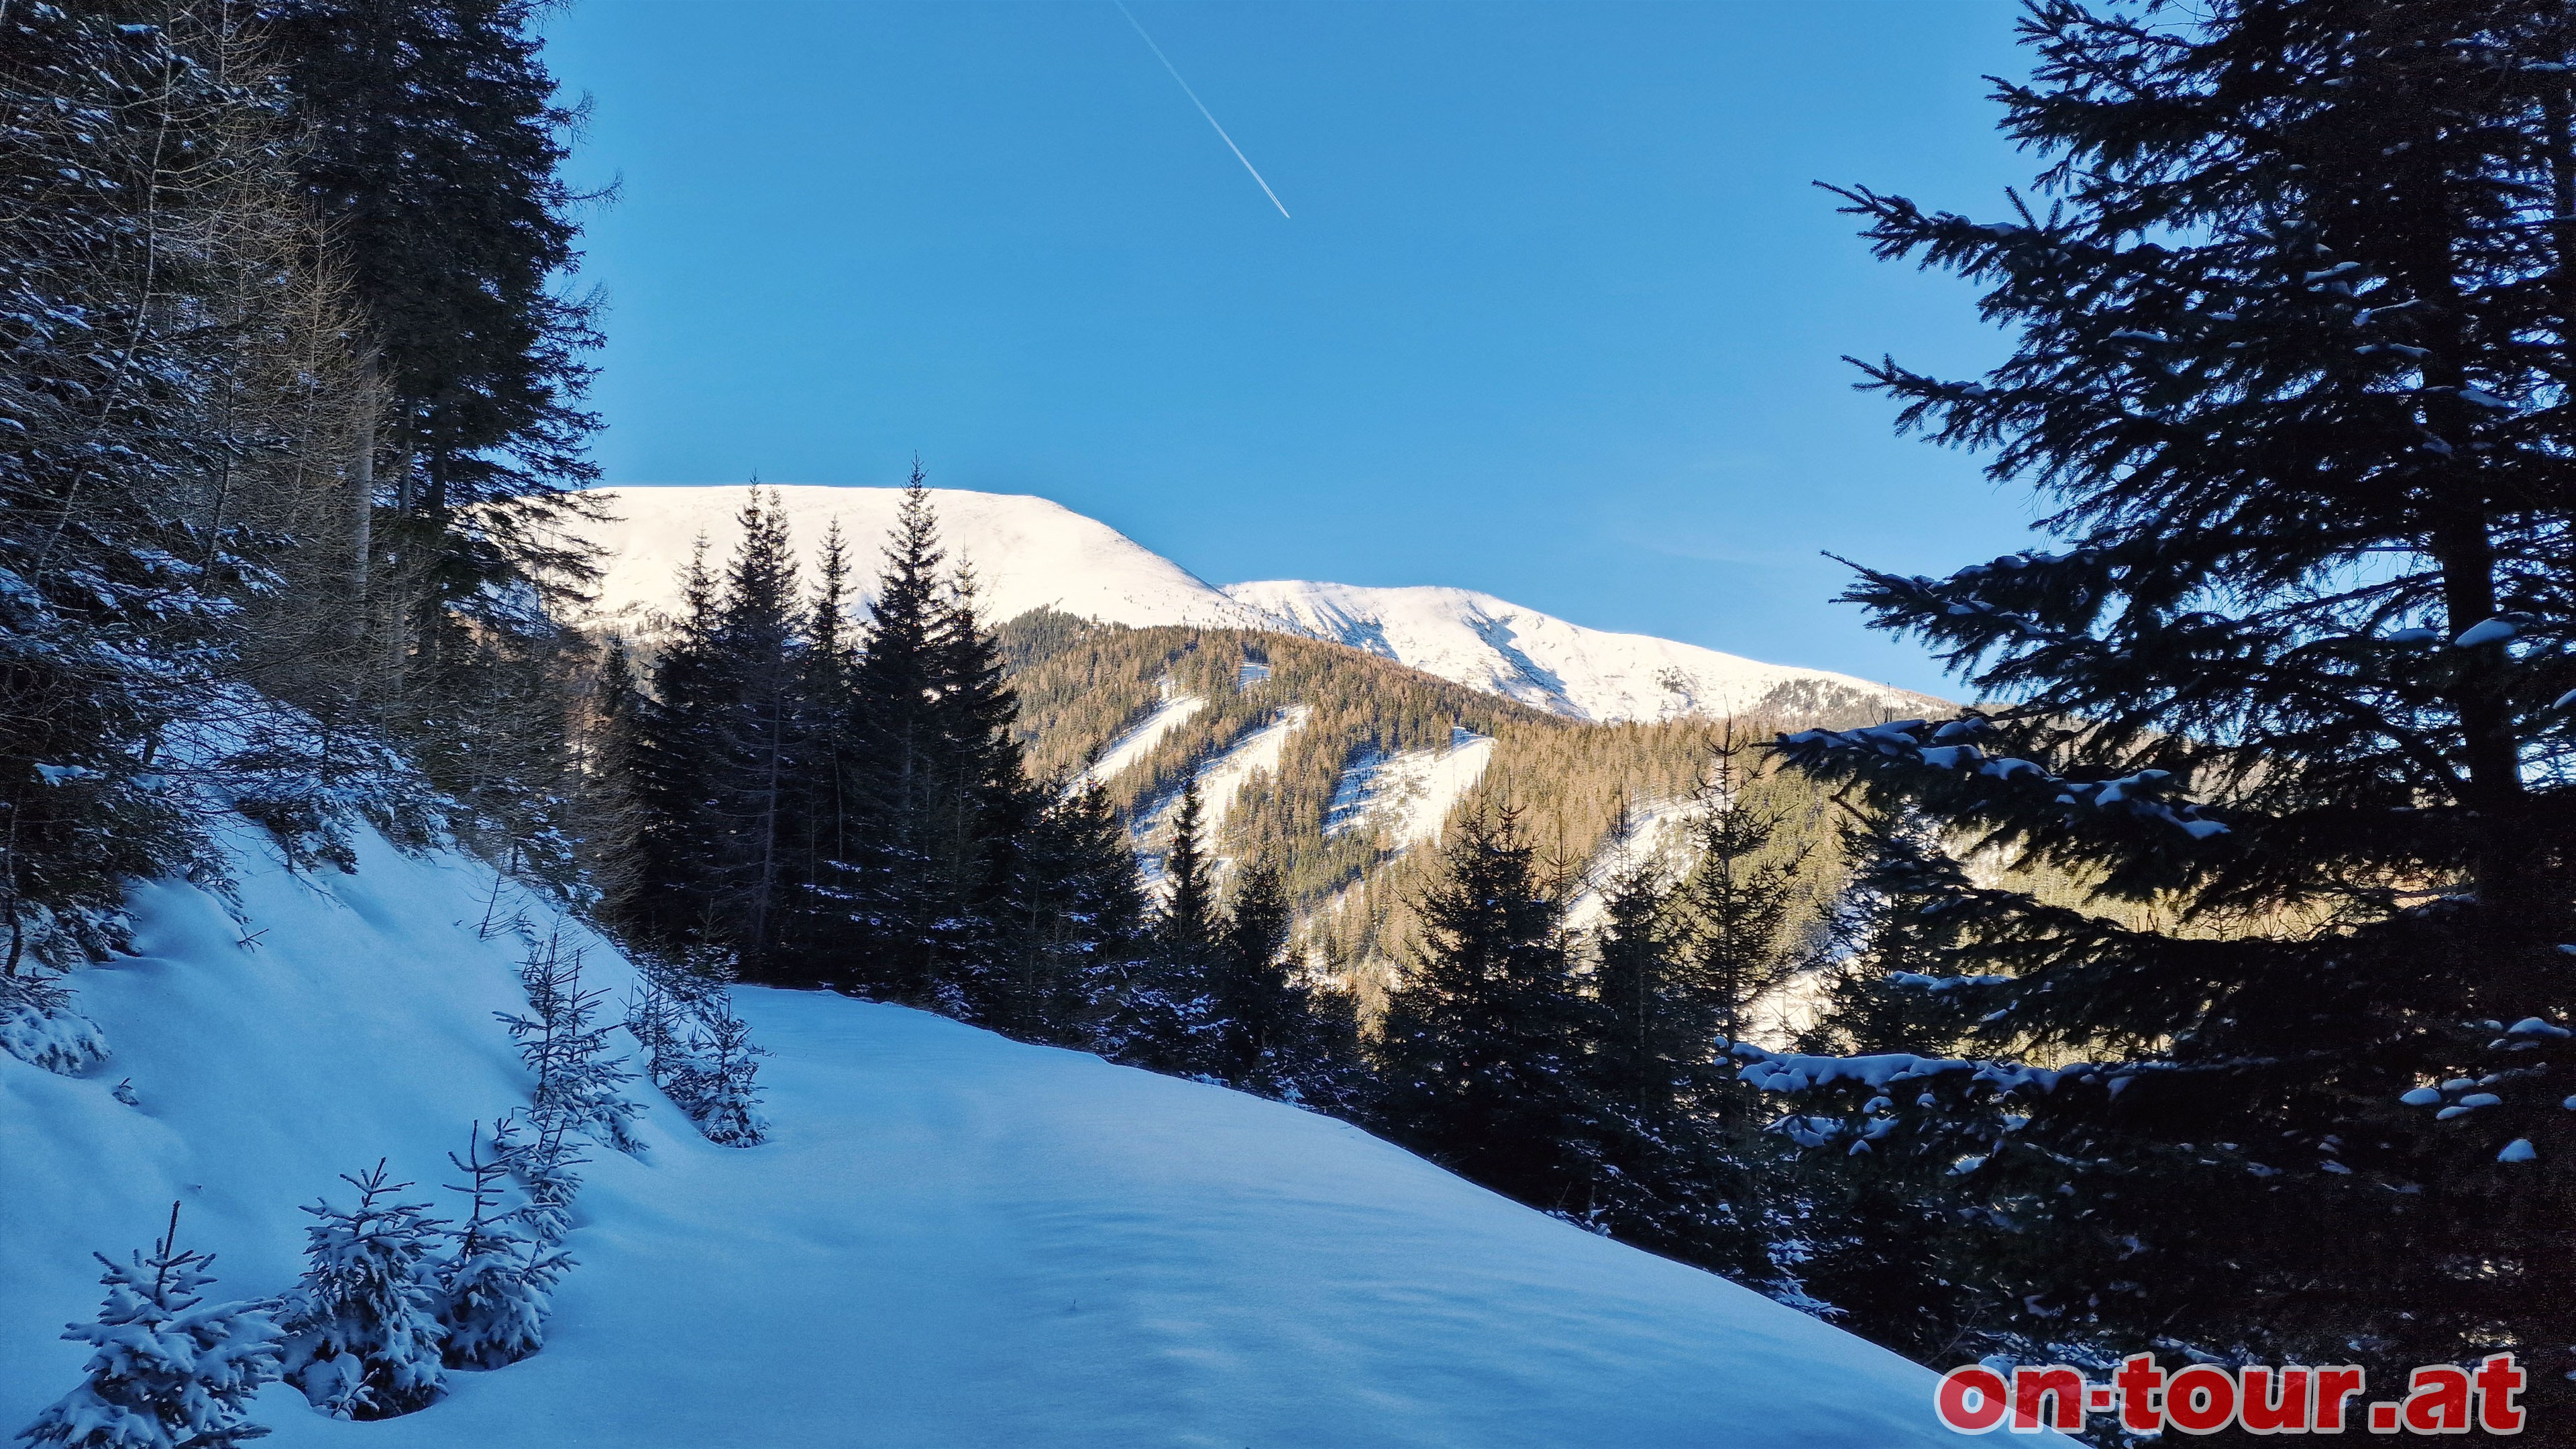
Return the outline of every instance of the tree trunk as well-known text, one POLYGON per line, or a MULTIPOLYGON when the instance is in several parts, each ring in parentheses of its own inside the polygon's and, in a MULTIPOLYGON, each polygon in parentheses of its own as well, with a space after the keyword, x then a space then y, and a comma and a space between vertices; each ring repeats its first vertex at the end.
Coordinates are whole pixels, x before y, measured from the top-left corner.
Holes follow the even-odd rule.
POLYGON ((350 586, 349 626, 354 643, 364 643, 372 559, 372 520, 375 501, 375 456, 382 403, 377 354, 371 349, 360 357, 354 405, 357 413, 354 445, 347 465, 350 586))

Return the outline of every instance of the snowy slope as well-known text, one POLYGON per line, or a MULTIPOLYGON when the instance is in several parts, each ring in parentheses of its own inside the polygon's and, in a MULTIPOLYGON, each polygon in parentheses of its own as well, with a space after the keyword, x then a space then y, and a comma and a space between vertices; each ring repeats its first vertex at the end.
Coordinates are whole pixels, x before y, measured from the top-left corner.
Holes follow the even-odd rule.
POLYGON ((1425 672, 1571 718, 1604 722, 1666 719, 1688 714, 1725 715, 1804 695, 1916 712, 1938 701, 1847 676, 1766 664, 1662 638, 1589 629, 1484 594, 1445 587, 1377 588, 1299 581, 1231 584, 1225 592, 1244 604, 1289 621, 1305 633, 1357 647, 1425 672))
MULTIPOLYGON (((950 559, 974 566, 985 616, 1002 621, 1042 606, 1112 623, 1264 629, 1279 625, 1103 524, 1040 497, 932 489, 931 497, 950 559)), ((598 490, 614 520, 584 530, 606 553, 597 607, 612 618, 630 618, 645 610, 671 611, 678 606, 681 576, 696 537, 707 536, 716 568, 740 533, 735 521, 750 493, 749 485, 598 490)), ((850 547, 856 586, 864 599, 872 589, 881 554, 903 496, 899 489, 782 485, 777 492, 811 581, 813 563, 827 527, 837 520, 850 547)))
POLYGON ((1161 701, 1143 718, 1110 742, 1096 760, 1067 784, 1074 791, 1094 783, 1104 783, 1148 757, 1166 735, 1203 709, 1208 701, 1199 695, 1174 694, 1166 681, 1161 701))
MULTIPOLYGON (((1348 644, 1443 678, 1571 718, 1607 722, 1721 714, 1765 706, 1809 714, 1854 707, 1918 714, 1946 708, 1939 700, 1829 672, 1765 664, 1665 639, 1589 629, 1483 594, 1452 588, 1374 588, 1292 581, 1242 583, 1219 590, 1107 526, 1040 497, 933 489, 932 498, 952 555, 975 565, 987 618, 1003 621, 1040 606, 1119 624, 1242 628, 1299 634, 1348 644)), ((607 555, 598 608, 613 620, 675 610, 693 539, 708 536, 717 565, 733 540, 748 486, 602 489, 615 520, 586 530, 607 555)), ((809 568, 827 523, 837 520, 852 547, 858 585, 869 586, 902 493, 895 489, 788 486, 776 488, 809 568)))
POLYGON ((1412 751, 1361 760, 1344 773, 1323 825, 1327 839, 1358 830, 1374 831, 1389 851, 1401 851, 1425 841, 1436 841, 1449 814, 1481 778, 1496 743, 1492 738, 1454 727, 1451 742, 1444 748, 1412 751))
MULTIPOLYGON (((1931 1373, 1708 1275, 1614 1244, 1485 1192, 1350 1127, 1279 1104, 1003 1039, 924 1014, 823 995, 743 990, 738 1003, 764 1045, 774 1142, 748 1151, 710 1146, 653 1097, 643 1160, 594 1152, 548 1348, 500 1372, 453 1375, 451 1396, 420 1414, 366 1426, 320 1419, 290 1390, 271 1388, 257 1405, 278 1446, 901 1446, 1654 1446, 1900 1449, 1951 1442, 1931 1417, 1931 1373)), ((245 842, 244 927, 201 889, 165 883, 138 892, 142 955, 76 978, 117 1055, 89 1079, 63 1079, 0 1056, 0 1433, 12 1431, 74 1381, 83 1350, 53 1338, 58 1324, 95 1313, 93 1247, 121 1254, 153 1233, 180 1198, 182 1243, 218 1251, 219 1293, 273 1294, 296 1272, 304 1217, 292 1209, 381 1155, 451 1211, 442 1155, 528 1088, 493 1011, 517 1006, 516 941, 476 939, 490 874, 453 858, 408 859, 369 838, 357 876, 293 877, 245 842), (109 1095, 130 1076, 139 1108, 109 1095)), ((616 988, 624 968, 591 942, 592 981, 616 988)))

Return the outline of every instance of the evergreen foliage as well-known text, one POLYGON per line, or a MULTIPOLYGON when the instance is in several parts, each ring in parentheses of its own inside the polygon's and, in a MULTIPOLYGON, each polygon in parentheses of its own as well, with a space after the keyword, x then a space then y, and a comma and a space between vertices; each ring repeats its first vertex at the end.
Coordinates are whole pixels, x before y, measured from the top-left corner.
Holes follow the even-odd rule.
POLYGON ((605 988, 584 989, 581 982, 582 952, 564 949, 557 934, 532 947, 520 973, 532 1014, 494 1013, 508 1028, 535 1080, 530 1118, 541 1139, 559 1141, 566 1132, 579 1132, 620 1151, 639 1152, 643 1146, 631 1124, 643 1109, 624 1095, 623 1086, 632 1076, 621 1059, 607 1056, 610 1027, 598 1020, 605 988))
POLYGON ((205 865, 200 789, 262 796, 285 818, 307 816, 368 752, 331 749, 276 701, 321 708, 339 695, 349 652, 329 621, 348 591, 338 555, 298 545, 334 515, 335 480, 312 462, 335 447, 355 406, 343 340, 346 302, 289 185, 293 125, 239 7, 169 2, 15 7, 0 19, 0 191, 13 222, 0 230, 0 900, 8 930, 0 981, 102 955, 119 943, 123 882, 205 865))
POLYGON ((398 1201, 410 1184, 389 1182, 383 1161, 363 1175, 342 1175, 360 1196, 354 1209, 335 1208, 325 1199, 303 1209, 318 1220, 308 1231, 308 1267, 288 1302, 284 1376, 319 1410, 334 1417, 372 1421, 418 1411, 444 1394, 437 1248, 444 1225, 427 1215, 426 1206, 398 1201))
MULTIPOLYGON (((2363 1361, 2375 1372, 2576 1341, 2576 1228, 2563 1210, 2576 1160, 2568 943, 2576 940, 2576 736, 2570 733, 2576 540, 2566 376, 2575 27, 2562 4, 2224 0, 2183 16, 2038 0, 2023 21, 2032 79, 1999 86, 2007 134, 2050 159, 2037 205, 1985 223, 1859 187, 1844 193, 1882 256, 1919 258, 1984 286, 1983 314, 2016 332, 2012 356, 1976 380, 1939 379, 1887 360, 1864 369, 1911 429, 1990 453, 1993 477, 2046 490, 2057 551, 2016 553, 1933 580, 1865 569, 1849 597, 1946 653, 1996 706, 1950 721, 1788 735, 1786 757, 1904 826, 1869 874, 1887 912, 1884 949, 1961 1009, 1854 1022, 1847 1046, 1901 1046, 1913 1056, 1752 1062, 1759 1079, 1807 1099, 1792 1135, 1839 1153, 1867 1141, 1910 1222, 1955 1206, 1953 1252, 1996 1291, 1977 1333, 2078 1347, 2176 1341, 2253 1361, 2363 1361), (2088 900, 2043 900, 2013 870, 2079 881, 2088 900)), ((2543 1359, 2531 1411, 2565 1413, 2576 1387, 2543 1359)))
POLYGON ((1375 1045, 1384 1084, 1383 1112, 1396 1139, 1472 1179, 1538 1207, 1579 1210, 1596 1166, 1601 1130, 1598 1101, 1581 1057, 1596 1006, 1580 989, 1562 930, 1560 887, 1521 832, 1518 812, 1508 808, 1460 820, 1443 856, 1447 874, 1423 903, 1424 941, 1390 997, 1375 1045))
POLYGON ((108 1292, 97 1323, 69 1325, 63 1337, 93 1345, 81 1385, 51 1405, 15 1437, 40 1449, 228 1449, 269 1432, 247 1420, 250 1398, 280 1375, 280 1333, 263 1305, 240 1302, 207 1305, 202 1291, 213 1283, 210 1254, 179 1251, 175 1245, 179 1205, 174 1202, 169 1230, 148 1255, 137 1251, 125 1265, 98 1254, 108 1292))
POLYGON ((750 1042, 749 1025, 733 1012, 728 987, 735 977, 729 960, 719 952, 702 948, 675 965, 648 957, 640 961, 645 978, 639 994, 629 1002, 625 1024, 646 1051, 646 1074, 713 1142, 729 1146, 755 1146, 766 1139, 767 1125, 756 1084, 758 1060, 767 1053, 750 1042))
POLYGON ((518 1361, 541 1349, 553 1286, 575 1263, 567 1255, 521 1231, 520 1214, 496 1211, 511 1164, 506 1153, 484 1156, 479 1122, 470 1135, 468 1157, 449 1161, 468 1181, 447 1188, 469 1196, 470 1216, 453 1234, 450 1253, 437 1269, 438 1317, 443 1336, 442 1360, 449 1369, 493 1369, 518 1361))

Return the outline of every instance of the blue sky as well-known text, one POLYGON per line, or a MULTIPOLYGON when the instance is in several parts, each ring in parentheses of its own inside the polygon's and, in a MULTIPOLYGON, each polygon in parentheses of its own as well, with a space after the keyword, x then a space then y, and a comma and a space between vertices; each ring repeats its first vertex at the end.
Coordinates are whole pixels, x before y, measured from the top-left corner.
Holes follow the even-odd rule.
POLYGON ((2003 0, 1665 4, 1129 3, 1294 216, 1283 220, 1108 0, 1006 5, 583 0, 549 22, 551 64, 596 105, 577 175, 621 179, 620 199, 590 215, 586 276, 610 296, 599 455, 616 483, 892 483, 918 451, 938 486, 1038 493, 1108 522, 1214 582, 1284 577, 1473 587, 1574 620, 1928 688, 1942 678, 1918 649, 1866 631, 1821 550, 1926 573, 2024 545, 2033 500, 1983 480, 1972 459, 1892 436, 1885 402, 1851 390, 1845 352, 1966 370, 2001 352, 1958 282, 1873 260, 1814 180, 1869 183, 1957 209, 1989 211, 2034 168, 1996 133, 1982 75, 2019 67, 2003 0))

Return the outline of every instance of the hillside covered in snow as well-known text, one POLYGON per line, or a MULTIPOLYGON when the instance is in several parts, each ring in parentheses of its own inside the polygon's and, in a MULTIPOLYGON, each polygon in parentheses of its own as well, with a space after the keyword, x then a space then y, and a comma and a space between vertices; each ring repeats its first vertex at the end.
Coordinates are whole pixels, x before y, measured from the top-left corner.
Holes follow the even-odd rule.
MULTIPOLYGON (((279 1445, 900 1446, 996 1445, 1745 1446, 1870 1449, 1939 1444, 1929 1372, 1755 1294, 1515 1205, 1349 1126, 1286 1105, 1024 1044, 911 1010, 823 994, 737 989, 736 1004, 762 1046, 772 1141, 746 1150, 711 1145, 647 1086, 636 1154, 591 1148, 545 1348, 506 1369, 449 1373, 446 1397, 415 1414, 364 1425, 322 1417, 289 1387, 271 1385, 252 1406, 279 1445)), ((119 1257, 158 1234, 177 1200, 181 1244, 216 1253, 214 1297, 268 1297, 296 1281, 311 1201, 351 1196, 339 1177, 378 1161, 441 1217, 461 1211, 445 1155, 529 1095, 531 1082, 495 1013, 525 1010, 518 973, 531 937, 557 936, 584 953, 588 983, 623 993, 634 973, 608 944, 461 856, 409 856, 362 832, 353 874, 288 870, 259 831, 237 822, 226 835, 238 896, 169 881, 138 886, 136 954, 76 974, 77 1006, 101 1025, 113 1055, 78 1078, 0 1057, 0 1425, 21 1425, 77 1381, 85 1349, 55 1335, 97 1311, 95 1249, 119 1257)))
MULTIPOLYGON (((1040 497, 932 489, 931 496, 953 559, 972 565, 986 618, 999 623, 1041 607, 1100 622, 1138 626, 1177 625, 1284 632, 1350 645, 1432 675, 1571 719, 1606 722, 1789 712, 1819 715, 1873 710, 1914 715, 1946 708, 1925 696, 1831 672, 1762 663, 1675 641, 1585 628, 1484 594, 1450 587, 1376 588, 1289 581, 1242 583, 1219 589, 1107 526, 1040 497)), ((719 565, 749 485, 602 489, 609 520, 585 531, 604 554, 597 608, 606 619, 631 627, 676 608, 693 541, 704 535, 719 565)), ((773 488, 810 571, 828 527, 837 522, 856 562, 856 582, 867 583, 902 494, 894 488, 787 486, 773 488)))
POLYGON ((1569 718, 1597 722, 1668 719, 1688 715, 1716 717, 1772 711, 1820 712, 1858 707, 1920 712, 1941 702, 1848 676, 1758 662, 1676 641, 1590 629, 1475 591, 1441 587, 1371 588, 1296 580, 1231 584, 1227 596, 1317 637, 1358 647, 1417 669, 1569 718))

